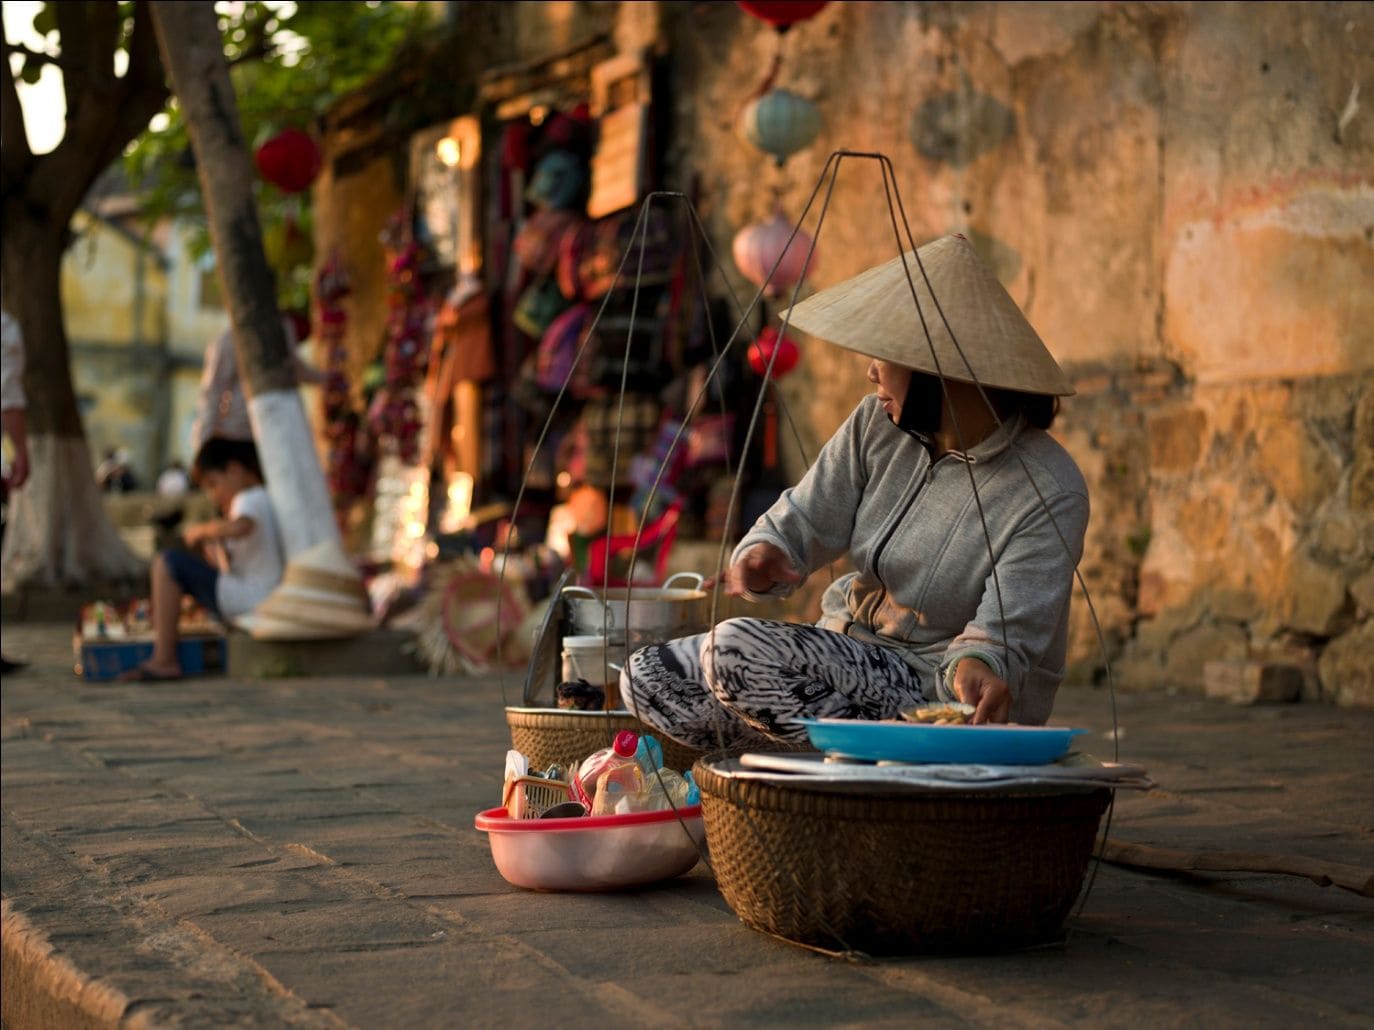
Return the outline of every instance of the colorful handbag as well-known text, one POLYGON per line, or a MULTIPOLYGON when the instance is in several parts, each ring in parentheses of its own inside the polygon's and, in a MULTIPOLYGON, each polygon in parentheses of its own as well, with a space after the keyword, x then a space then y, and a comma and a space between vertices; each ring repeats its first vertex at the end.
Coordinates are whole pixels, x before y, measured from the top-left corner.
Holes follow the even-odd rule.
POLYGON ((553 277, 544 277, 533 282, 523 291, 516 304, 512 316, 512 322, 519 330, 529 336, 540 339, 553 321, 569 306, 553 277))
POLYGON ((513 250, 521 266, 536 276, 545 277, 554 273, 559 260, 561 244, 565 236, 575 233, 585 220, 575 212, 553 209, 546 209, 534 213, 523 225, 513 241, 513 250))
POLYGON ((726 463, 729 457, 734 431, 735 417, 733 413, 721 414, 702 414, 693 419, 686 436, 687 450, 686 462, 689 466, 696 467, 726 463))
POLYGON ((639 223, 639 211, 633 209, 612 215, 593 223, 590 238, 578 260, 576 276, 582 297, 591 300, 598 299, 613 288, 631 290, 637 285, 661 285, 671 279, 677 247, 670 215, 661 207, 652 207, 646 212, 644 225, 639 223))
POLYGON ((568 151, 554 149, 539 160, 526 192, 526 200, 539 207, 566 210, 578 209, 584 206, 588 174, 586 165, 580 158, 568 151))
POLYGON ((586 374, 579 375, 578 370, 587 368, 586 360, 577 365, 578 352, 585 337, 585 330, 593 314, 593 309, 587 304, 576 304, 555 318, 541 337, 537 352, 535 378, 538 388, 546 393, 557 394, 566 384, 570 395, 578 398, 585 397, 589 390, 586 374))
POLYGON ((594 234, 593 223, 583 221, 573 230, 564 234, 559 240, 559 252, 556 273, 561 292, 570 300, 586 298, 580 275, 580 266, 588 251, 594 234))

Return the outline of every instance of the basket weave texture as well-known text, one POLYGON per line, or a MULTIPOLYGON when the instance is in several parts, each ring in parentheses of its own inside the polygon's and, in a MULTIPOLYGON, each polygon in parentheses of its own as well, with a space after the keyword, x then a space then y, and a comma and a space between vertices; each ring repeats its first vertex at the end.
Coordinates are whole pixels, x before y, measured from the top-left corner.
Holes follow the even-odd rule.
POLYGON ((746 925, 798 942, 830 949, 853 948, 875 953, 922 951, 983 952, 1009 950, 1057 939, 1082 885, 1100 818, 1111 796, 1108 790, 1050 795, 882 795, 809 791, 759 781, 726 778, 713 771, 709 759, 695 765, 712 863, 724 899, 746 925))
POLYGON ((666 737, 629 714, 608 714, 595 718, 553 710, 537 712, 506 711, 513 748, 527 756, 531 769, 544 769, 555 763, 568 767, 574 766, 593 752, 610 746, 616 733, 627 730, 640 734, 652 734, 662 743, 665 766, 679 772, 686 772, 703 753, 666 737))

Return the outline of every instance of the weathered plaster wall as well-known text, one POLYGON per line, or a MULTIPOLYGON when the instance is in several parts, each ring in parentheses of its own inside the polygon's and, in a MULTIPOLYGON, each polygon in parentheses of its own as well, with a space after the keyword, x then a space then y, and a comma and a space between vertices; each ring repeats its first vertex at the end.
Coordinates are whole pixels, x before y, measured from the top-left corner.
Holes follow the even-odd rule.
MULTIPOLYGON (((1089 476, 1095 509, 1081 570, 1092 591, 1119 683, 1136 688, 1198 690, 1207 658, 1246 657, 1294 662, 1306 671, 1307 696, 1374 706, 1374 579, 1374 47, 1374 3, 928 3, 839 1, 787 34, 780 84, 818 102, 826 119, 821 138, 779 170, 735 133, 739 109, 770 67, 777 37, 731 3, 463 5, 478 22, 445 81, 471 81, 475 68, 529 59, 608 28, 625 47, 656 27, 671 83, 666 187, 700 186, 700 210, 739 295, 751 292, 727 258, 733 232, 781 202, 788 216, 800 217, 829 153, 837 148, 888 153, 913 234, 919 241, 961 230, 981 249, 1077 384, 1055 429, 1089 476)), ((823 288, 897 253, 881 179, 873 163, 848 160, 832 194, 810 286, 823 288)), ((783 387, 811 455, 865 391, 863 359, 816 341, 803 341, 804 362, 783 387)), ((401 194, 382 159, 345 180, 324 179, 319 253, 337 240, 353 261, 380 260, 374 234, 401 194)), ((1100 678, 1102 655, 1082 601, 1074 609, 1074 675, 1100 678)), ((379 280, 351 327, 363 355, 375 353, 383 315, 379 280)), ((805 222, 815 232, 823 193, 805 222)))
MULTIPOLYGON (((1374 704, 1374 675, 1368 663, 1374 587, 1374 124, 1367 99, 1374 76, 1374 4, 1177 4, 1125 3, 950 4, 837 2, 787 35, 781 84, 818 102, 827 121, 821 139, 778 171, 735 134, 736 114, 772 59, 774 34, 728 5, 671 5, 666 22, 677 81, 672 163, 681 183, 700 176, 706 219, 724 254, 735 229, 767 212, 776 191, 788 215, 798 218, 830 151, 880 150, 892 157, 907 216, 918 240, 962 230, 979 246, 1078 384, 1056 429, 1091 479, 1095 511, 1082 571, 1092 590, 1118 676, 1126 686, 1200 689, 1206 659, 1244 657, 1294 662, 1306 670, 1308 694, 1351 704, 1374 704)), ((897 252, 877 167, 857 161, 844 166, 821 232, 814 286, 823 288, 897 252)), ((813 447, 835 428, 864 389, 862 359, 808 340, 802 369, 784 385, 813 447)), ((1096 635, 1080 601, 1074 616, 1076 673, 1101 675, 1096 635)))

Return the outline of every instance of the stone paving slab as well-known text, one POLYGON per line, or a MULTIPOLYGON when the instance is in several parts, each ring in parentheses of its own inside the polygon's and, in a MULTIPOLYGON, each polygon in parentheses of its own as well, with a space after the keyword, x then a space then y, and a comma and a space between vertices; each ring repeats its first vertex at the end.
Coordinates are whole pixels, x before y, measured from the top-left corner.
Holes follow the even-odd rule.
MULTIPOLYGON (((706 865, 669 884, 616 895, 546 895, 515 890, 498 876, 472 815, 497 803, 506 736, 498 681, 417 678, 202 679, 152 686, 86 684, 72 677, 66 625, 4 624, 5 652, 26 652, 35 664, 2 683, 4 1023, 7 1030, 36 1026, 510 1026, 540 1021, 560 1026, 912 1026, 954 1027, 1374 1025, 1374 901, 1295 878, 1252 874, 1149 875, 1104 865, 1062 944, 1009 955, 844 961, 823 957, 742 927, 724 902, 706 865)), ((1245 709, 1160 692, 1119 698, 1121 756, 1148 766, 1161 787, 1149 795, 1123 793, 1113 811, 1113 836, 1167 847, 1279 851, 1374 867, 1374 812, 1367 778, 1374 765, 1374 714, 1297 705, 1245 709)), ((1056 720, 1090 728, 1089 747, 1104 758, 1111 753, 1109 705, 1101 691, 1065 689, 1056 720)))

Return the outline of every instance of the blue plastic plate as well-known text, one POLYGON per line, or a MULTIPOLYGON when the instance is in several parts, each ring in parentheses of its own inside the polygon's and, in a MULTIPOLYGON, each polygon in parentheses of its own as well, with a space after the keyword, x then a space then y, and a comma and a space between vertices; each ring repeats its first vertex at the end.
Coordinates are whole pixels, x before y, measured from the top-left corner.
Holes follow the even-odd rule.
POLYGON ((1074 737, 1089 731, 1074 728, 988 725, 933 725, 836 719, 798 719, 806 727, 813 746, 831 755, 874 761, 886 760, 919 763, 967 763, 1009 765, 1038 765, 1053 762, 1068 750, 1074 737))

